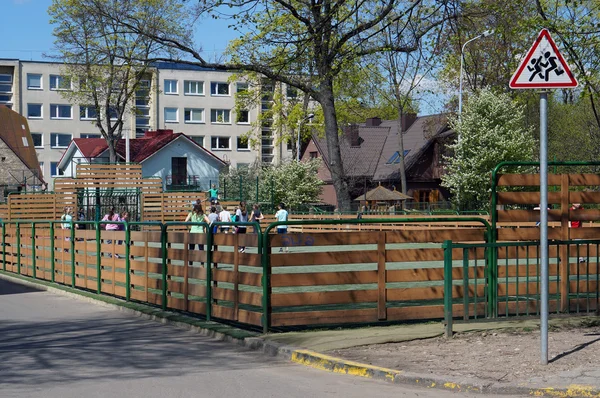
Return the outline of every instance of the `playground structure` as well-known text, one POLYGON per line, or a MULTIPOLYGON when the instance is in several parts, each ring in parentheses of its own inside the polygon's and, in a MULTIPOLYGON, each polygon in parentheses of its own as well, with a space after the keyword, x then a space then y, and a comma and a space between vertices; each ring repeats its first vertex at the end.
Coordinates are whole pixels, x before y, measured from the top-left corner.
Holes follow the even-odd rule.
MULTIPOLYGON (((179 204, 167 193, 149 193, 156 204, 171 201, 172 209, 160 208, 165 218, 125 224, 123 232, 102 230, 102 222, 86 221, 87 229, 65 229, 57 219, 11 219, 3 222, 2 258, 4 270, 40 279, 203 316, 209 319, 227 320, 269 331, 283 328, 443 319, 451 327, 453 317, 467 322, 474 319, 540 315, 540 280, 538 211, 533 209, 539 202, 539 178, 534 174, 501 174, 499 168, 494 175, 491 217, 425 216, 366 216, 358 221, 355 216, 291 215, 288 234, 275 234, 278 223, 249 224, 247 234, 213 233, 213 229, 203 223, 206 233, 192 234, 185 231, 192 224, 181 222, 184 208, 188 211, 191 197, 182 195, 179 204), (189 249, 192 244, 203 244, 205 250, 189 249)), ((549 307, 552 313, 596 313, 600 301, 599 288, 600 240, 596 240, 600 213, 597 209, 570 211, 570 203, 579 202, 590 208, 600 203, 600 194, 581 189, 600 184, 598 174, 553 174, 549 180, 555 190, 550 193, 550 299, 549 307), (584 228, 568 228, 569 220, 583 220, 584 228)))

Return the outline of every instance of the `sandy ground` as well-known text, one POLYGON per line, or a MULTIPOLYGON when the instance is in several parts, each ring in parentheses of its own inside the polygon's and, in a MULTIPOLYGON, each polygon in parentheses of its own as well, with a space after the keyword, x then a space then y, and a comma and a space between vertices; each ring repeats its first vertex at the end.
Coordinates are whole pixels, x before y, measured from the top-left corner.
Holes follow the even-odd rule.
POLYGON ((549 365, 541 365, 541 347, 539 330, 523 330, 472 332, 457 334, 451 339, 440 337, 396 343, 381 344, 331 351, 331 355, 364 363, 426 375, 442 375, 475 378, 485 381, 505 383, 518 382, 554 373, 556 374, 588 366, 600 368, 600 325, 577 327, 564 326, 550 329, 548 339, 549 365))

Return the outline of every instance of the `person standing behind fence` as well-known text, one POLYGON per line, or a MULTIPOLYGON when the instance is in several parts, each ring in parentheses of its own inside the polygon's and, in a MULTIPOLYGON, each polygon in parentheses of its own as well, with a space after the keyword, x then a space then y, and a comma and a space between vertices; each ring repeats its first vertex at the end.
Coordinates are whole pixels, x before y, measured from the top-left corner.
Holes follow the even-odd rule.
MULTIPOLYGON (((246 206, 246 202, 242 201, 239 203, 239 207, 236 211, 236 222, 248 222, 248 214, 246 206)), ((237 233, 240 234, 245 234, 247 229, 247 227, 245 226, 241 226, 237 228, 237 233)), ((246 249, 246 247, 244 246, 240 246, 238 250, 239 252, 244 253, 246 249)))
MULTIPOLYGON (((278 210, 275 215, 277 221, 288 221, 288 213, 283 202, 278 205, 278 210)), ((278 225, 277 228, 277 233, 280 234, 286 234, 288 229, 288 226, 284 224, 285 225, 278 225)), ((290 249, 286 246, 284 251, 288 252, 289 250, 290 249)), ((283 248, 279 248, 279 252, 283 252, 283 248)))
MULTIPOLYGON (((251 222, 255 222, 260 224, 260 220, 264 219, 262 212, 261 212, 258 204, 254 204, 252 212, 249 221, 251 222)), ((258 233, 257 228, 256 226, 254 232, 254 233, 258 233)))
MULTIPOLYGON (((569 226, 572 228, 581 228, 582 226, 582 222, 579 220, 572 220, 574 221, 569 221, 569 226)), ((582 207, 580 203, 573 203, 572 207, 569 209, 572 211, 577 211, 582 209, 582 207)))
MULTIPOLYGON (((185 222, 201 223, 203 222, 209 225, 210 221, 204 213, 201 205, 195 204, 192 211, 186 216, 185 222)), ((192 225, 190 229, 190 233, 204 233, 204 226, 200 225, 192 225)), ((188 250, 194 250, 196 245, 196 244, 192 243, 188 245, 188 250)), ((204 244, 198 244, 198 250, 204 250, 204 244)))
POLYGON ((215 203, 217 202, 219 198, 218 189, 217 189, 215 184, 212 184, 212 188, 208 190, 209 195, 209 199, 211 204, 215 203))
MULTIPOLYGON (((61 224, 61 228, 63 231, 64 236, 65 234, 64 240, 68 242, 70 241, 70 235, 72 216, 72 211, 70 207, 64 207, 63 211, 63 215, 61 217, 61 221, 63 221, 61 224)), ((65 248, 64 251, 66 252, 69 250, 65 248)))
MULTIPOLYGON (((216 207, 219 211, 218 215, 219 217, 220 222, 231 222, 231 216, 228 210, 222 208, 220 205, 216 207)), ((225 226, 221 226, 221 232, 225 233, 229 233, 230 226, 223 225, 225 226)))
MULTIPOLYGON (((102 221, 108 221, 117 222, 121 221, 119 214, 115 212, 115 208, 111 207, 108 213, 103 217, 102 221)), ((118 224, 106 223, 108 224, 104 224, 104 229, 107 231, 117 231, 119 230, 119 226, 118 224)), ((112 239, 109 239, 105 242, 108 244, 112 244, 112 239)), ((112 254, 109 254, 109 257, 112 257, 112 254)))
POLYGON ((217 226, 215 225, 213 226, 214 223, 219 221, 219 215, 217 212, 217 208, 214 206, 213 205, 210 209, 210 213, 208 214, 208 218, 210 222, 211 227, 213 228, 212 232, 215 233, 217 232, 217 226))

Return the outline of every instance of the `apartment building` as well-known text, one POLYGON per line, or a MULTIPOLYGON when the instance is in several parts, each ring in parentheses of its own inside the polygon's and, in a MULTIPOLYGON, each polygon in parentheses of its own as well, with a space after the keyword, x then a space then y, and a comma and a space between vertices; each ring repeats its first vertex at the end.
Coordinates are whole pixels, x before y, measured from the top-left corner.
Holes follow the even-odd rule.
MULTIPOLYGON (((264 163, 275 164, 292 157, 290 147, 276 139, 276 133, 267 126, 261 128, 262 140, 258 148, 253 148, 242 137, 255 128, 252 123, 256 121, 262 109, 268 109, 273 97, 265 96, 261 105, 249 110, 235 111, 235 93, 248 88, 244 82, 231 82, 232 73, 183 64, 162 62, 151 68, 137 93, 130 114, 125 118, 124 133, 133 138, 142 136, 146 130, 168 129, 184 133, 233 167, 244 167, 258 160, 264 163)), ((0 104, 6 105, 27 118, 44 178, 50 182, 60 174, 58 163, 72 138, 100 138, 100 133, 95 125, 93 109, 82 105, 69 103, 61 94, 61 90, 69 90, 73 83, 61 75, 62 64, 57 62, 27 61, 0 58, 0 104)))

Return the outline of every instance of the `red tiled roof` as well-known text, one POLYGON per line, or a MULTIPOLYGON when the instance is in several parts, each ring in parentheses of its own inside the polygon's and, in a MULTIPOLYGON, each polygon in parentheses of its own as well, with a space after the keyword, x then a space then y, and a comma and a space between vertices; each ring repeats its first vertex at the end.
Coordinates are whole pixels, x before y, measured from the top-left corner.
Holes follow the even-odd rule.
MULTIPOLYGON (((222 163, 224 162, 211 152, 202 147, 182 133, 172 133, 172 131, 147 132, 143 138, 130 139, 130 161, 134 163, 140 163, 154 154, 171 142, 182 136, 222 163)), ((73 140, 85 158, 95 158, 107 150, 108 146, 104 138, 78 138, 73 140)), ((115 149, 118 156, 125 159, 126 155, 125 139, 120 139, 117 143, 115 149)))

